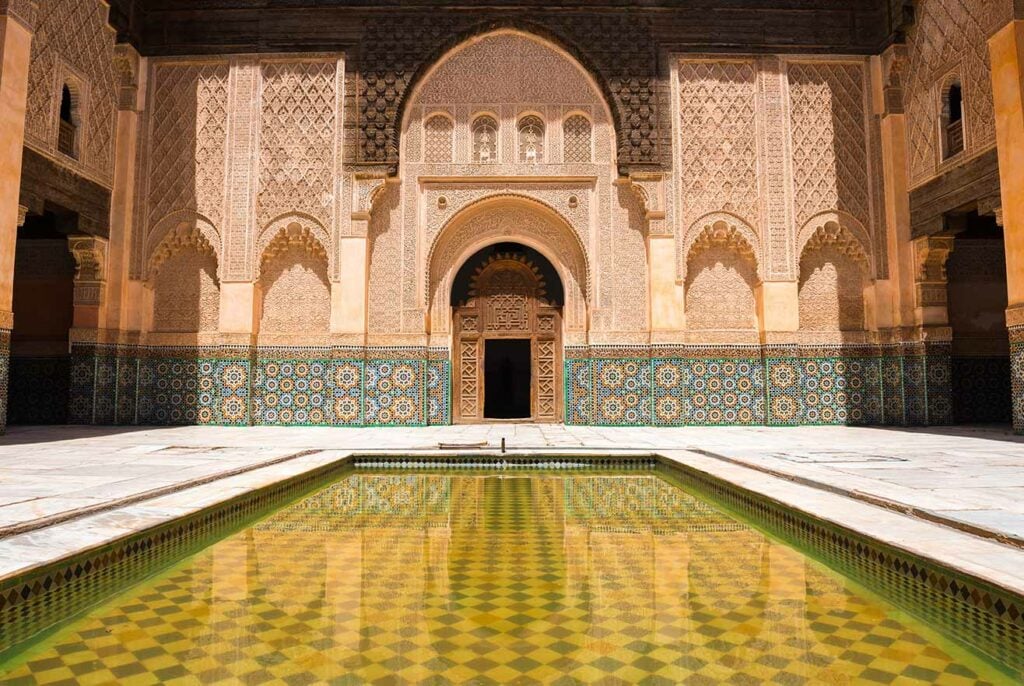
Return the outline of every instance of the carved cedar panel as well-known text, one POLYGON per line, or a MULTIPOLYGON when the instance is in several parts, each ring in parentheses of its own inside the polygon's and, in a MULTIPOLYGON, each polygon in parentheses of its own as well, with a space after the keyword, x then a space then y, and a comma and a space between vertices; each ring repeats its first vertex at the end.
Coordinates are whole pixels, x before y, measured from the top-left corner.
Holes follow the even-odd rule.
POLYGON ((711 212, 726 211, 738 215, 753 227, 758 225, 757 97, 757 73, 753 63, 744 61, 682 61, 679 66, 680 116, 680 174, 682 186, 682 224, 687 227, 702 216, 711 212))
POLYGON ((915 5, 915 22, 907 34, 907 61, 904 80, 904 105, 906 114, 908 162, 911 186, 918 186, 936 175, 940 154, 939 133, 941 81, 954 72, 961 78, 964 109, 965 137, 965 158, 983 151, 995 145, 995 124, 990 61, 987 38, 1013 18, 1013 0, 919 0, 915 5))
POLYGON ((114 32, 107 24, 107 4, 98 0, 47 0, 38 3, 36 31, 32 41, 27 100, 26 138, 48 152, 56 152, 60 102, 64 76, 85 81, 77 84, 82 128, 79 132, 80 162, 68 161, 69 167, 78 168, 109 187, 113 176, 113 155, 117 101, 116 80, 114 70, 114 32))
POLYGON ((337 67, 336 62, 270 62, 262 65, 262 112, 260 136, 260 181, 257 203, 258 224, 262 227, 284 213, 298 211, 316 218, 323 227, 330 229, 333 223, 335 158, 336 95, 337 67))
POLYGON ((475 272, 470 284, 469 302, 454 310, 456 349, 455 374, 453 389, 457 410, 456 421, 484 420, 486 385, 482 351, 486 340, 492 338, 510 338, 531 339, 531 416, 536 421, 556 421, 560 418, 559 385, 561 316, 558 309, 546 304, 543 278, 536 266, 515 255, 498 255, 491 258, 475 272))
POLYGON ((790 95, 795 225, 800 228, 814 215, 822 211, 837 210, 851 214, 865 226, 871 226, 865 118, 865 72, 862 64, 818 62, 795 62, 788 65, 790 95))

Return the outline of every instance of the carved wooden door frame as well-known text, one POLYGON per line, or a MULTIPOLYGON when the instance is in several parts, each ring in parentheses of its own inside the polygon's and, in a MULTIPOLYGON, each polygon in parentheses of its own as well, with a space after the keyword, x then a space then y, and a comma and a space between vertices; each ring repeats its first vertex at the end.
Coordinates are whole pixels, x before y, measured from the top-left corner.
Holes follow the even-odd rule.
POLYGON ((500 254, 491 257, 472 276, 469 301, 453 310, 453 377, 452 390, 453 418, 456 423, 475 423, 491 421, 511 421, 485 418, 485 341, 491 339, 529 339, 531 351, 530 417, 528 421, 549 423, 562 421, 561 334, 562 329, 561 308, 549 304, 545 297, 544 280, 537 267, 520 255, 500 254))

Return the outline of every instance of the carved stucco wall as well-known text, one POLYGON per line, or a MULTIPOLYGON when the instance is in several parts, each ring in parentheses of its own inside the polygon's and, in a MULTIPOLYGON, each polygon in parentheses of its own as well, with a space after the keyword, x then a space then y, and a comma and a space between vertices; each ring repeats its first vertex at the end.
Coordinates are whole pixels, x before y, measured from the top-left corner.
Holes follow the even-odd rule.
POLYGON ((904 85, 904 104, 906 113, 908 162, 911 187, 920 186, 945 170, 992 148, 995 144, 995 125, 990 63, 987 38, 1013 18, 1013 0, 919 0, 915 4, 915 22, 907 34, 907 64, 901 78, 904 85), (948 163, 942 163, 940 138, 941 89, 946 79, 954 76, 960 79, 962 86, 965 154, 948 163))
MULTIPOLYGON (((431 333, 448 330, 447 312, 431 311, 428 262, 443 230, 461 213, 494 198, 539 203, 566 224, 582 248, 589 273, 586 295, 573 305, 579 312, 566 315, 567 326, 580 328, 586 320, 586 307, 592 308, 591 330, 615 331, 638 340, 647 332, 646 223, 630 191, 615 186, 615 136, 608 108, 590 76, 574 60, 541 39, 511 31, 497 31, 453 49, 425 76, 404 112, 400 188, 387 188, 375 203, 369 227, 371 245, 369 307, 369 329, 379 343, 396 342, 423 331, 424 317, 429 315, 431 333), (492 117, 496 126, 496 154, 491 163, 480 163, 474 156, 473 123, 481 114, 492 117), (536 117, 544 124, 537 163, 521 162, 517 125, 526 117, 536 117), (582 116, 589 141, 581 148, 578 140, 566 159, 564 134, 570 119, 575 133, 582 116)), ((504 227, 494 239, 529 231, 510 224, 508 210, 503 210, 480 224, 479 231, 488 231, 488 222, 504 227)), ((545 240, 550 248, 567 238, 553 233, 545 240)), ((555 261, 569 259, 556 251, 555 261)))
POLYGON ((114 59, 115 32, 107 23, 108 6, 100 0, 46 0, 39 3, 35 34, 32 41, 27 98, 26 143, 32 147, 78 173, 109 188, 112 184, 117 99, 114 59), (80 119, 78 160, 56 152, 62 90, 65 83, 71 87, 80 119))
MULTIPOLYGON (((711 226, 743 238, 727 242, 733 249, 750 252, 752 286, 762 281, 794 281, 800 277, 800 237, 813 232, 828 221, 840 217, 873 260, 872 274, 885 275, 884 236, 877 122, 868 107, 870 86, 866 60, 794 59, 773 56, 731 57, 709 56, 682 57, 676 65, 677 135, 678 249, 680 274, 686 284, 687 327, 693 329, 737 329, 737 312, 746 312, 752 300, 748 288, 720 288, 718 308, 704 308, 702 294, 715 279, 726 280, 728 269, 719 268, 723 246, 694 256, 711 226)), ((728 277, 740 284, 738 273, 728 277)))
POLYGON ((187 247, 167 257, 156 266, 153 280, 154 298, 153 314, 154 330, 164 332, 187 333, 216 331, 218 327, 220 291, 216 275, 218 262, 211 248, 196 245, 187 247))
POLYGON ((832 246, 824 246, 820 248, 806 251, 801 261, 801 273, 799 285, 799 322, 801 330, 812 331, 840 331, 861 330, 864 326, 864 309, 863 280, 860 264, 854 259, 832 246))
POLYGON ((286 243, 264 260, 261 269, 260 282, 263 295, 260 333, 312 335, 328 333, 330 317, 330 288, 327 272, 326 254, 320 249, 300 243, 286 243))
POLYGON ((270 236, 297 218, 318 235, 333 266, 345 185, 340 158, 343 65, 336 57, 303 56, 289 59, 221 58, 192 61, 157 59, 151 61, 143 143, 139 149, 134 248, 130 265, 132 278, 145 278, 150 255, 166 233, 185 222, 200 228, 219 257, 222 280, 249 281, 255 278, 257 259, 270 236))

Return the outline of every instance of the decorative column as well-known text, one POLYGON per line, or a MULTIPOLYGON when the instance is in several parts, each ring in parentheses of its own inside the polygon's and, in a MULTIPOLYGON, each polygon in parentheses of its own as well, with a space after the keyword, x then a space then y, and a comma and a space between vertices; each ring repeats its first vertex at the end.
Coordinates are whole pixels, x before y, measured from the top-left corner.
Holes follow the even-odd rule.
POLYGON ((910 223, 909 181, 907 170, 906 127, 903 98, 903 70, 907 60, 905 46, 896 44, 889 47, 873 63, 874 81, 876 85, 875 110, 880 117, 881 152, 882 156, 883 214, 889 270, 889 282, 886 286, 878 285, 876 296, 879 300, 878 309, 891 309, 891 316, 880 318, 879 325, 896 327, 913 325, 915 302, 914 259, 910 223), (887 297, 889 302, 880 302, 887 297))
POLYGON ((77 329, 97 329, 104 318, 104 305, 106 286, 107 256, 107 239, 101 237, 88 235, 68 236, 68 246, 76 264, 73 300, 74 308, 73 327, 77 329))
POLYGON ((1019 433, 1024 433, 1024 21, 1015 19, 998 31, 989 40, 996 124, 996 135, 1000 176, 1002 216, 1007 270, 1008 304, 1006 319, 1010 337, 1014 428, 1019 433))
POLYGON ((13 285, 15 252, 18 226, 25 218, 19 206, 19 197, 25 125, 29 66, 34 23, 37 6, 34 0, 0 0, 0 434, 5 432, 11 334, 13 327, 13 285))
POLYGON ((233 60, 231 66, 229 104, 228 114, 229 118, 226 227, 224 241, 224 253, 220 291, 219 330, 224 337, 240 344, 250 345, 255 331, 259 305, 254 278, 252 247, 255 217, 255 191, 258 175, 258 114, 260 67, 257 59, 245 57, 233 60))
POLYGON ((939 326, 947 326, 949 322, 947 302, 947 283, 946 264, 953 245, 954 238, 950 236, 929 236, 916 239, 912 244, 916 267, 915 276, 914 322, 918 327, 939 326))
POLYGON ((115 68, 119 84, 115 145, 115 158, 107 264, 105 316, 98 326, 114 333, 125 327, 129 319, 140 320, 128 316, 123 310, 137 306, 138 298, 130 289, 141 293, 141 281, 129 286, 127 265, 129 258, 135 191, 137 150, 145 87, 145 61, 131 45, 120 44, 115 47, 115 68))
POLYGON ((642 205, 648 225, 648 259, 651 333, 652 343, 663 342, 680 342, 685 328, 685 308, 684 285, 677 277, 676 258, 676 240, 671 228, 666 221, 665 184, 664 173, 637 173, 630 174, 631 187, 642 205))

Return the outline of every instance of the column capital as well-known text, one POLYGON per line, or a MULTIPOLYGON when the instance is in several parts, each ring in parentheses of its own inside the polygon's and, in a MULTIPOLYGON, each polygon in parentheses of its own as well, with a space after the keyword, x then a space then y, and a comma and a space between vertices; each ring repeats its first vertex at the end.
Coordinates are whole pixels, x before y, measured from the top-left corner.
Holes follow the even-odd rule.
POLYGON ((107 240, 101 237, 88 235, 74 235, 68 237, 68 246, 76 264, 76 271, 74 283, 74 305, 97 306, 102 304, 107 260, 107 240))
POLYGON ((0 16, 13 18, 31 33, 35 31, 38 9, 36 0, 0 0, 0 16))
POLYGON ((904 113, 903 92, 904 71, 907 63, 907 53, 906 46, 901 44, 892 44, 881 55, 883 99, 882 117, 904 113))
POLYGON ((122 43, 115 45, 113 61, 119 90, 118 97, 118 109, 124 111, 135 111, 139 109, 138 103, 139 75, 141 64, 141 57, 132 45, 122 43))
POLYGON ((954 238, 950 236, 927 236, 913 240, 916 272, 915 276, 916 304, 918 309, 940 307, 944 309, 947 304, 947 280, 946 265, 954 244, 954 238))

